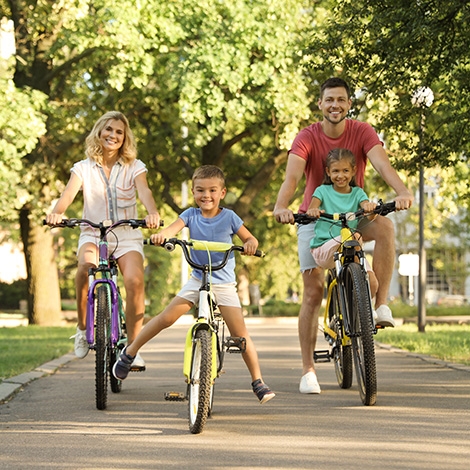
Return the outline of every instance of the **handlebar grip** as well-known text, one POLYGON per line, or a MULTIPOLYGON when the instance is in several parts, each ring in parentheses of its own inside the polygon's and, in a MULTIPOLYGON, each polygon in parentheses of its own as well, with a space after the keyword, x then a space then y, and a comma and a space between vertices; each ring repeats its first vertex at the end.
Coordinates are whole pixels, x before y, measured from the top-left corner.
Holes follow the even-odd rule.
POLYGON ((267 255, 266 254, 264 251, 260 250, 256 250, 256 251, 254 255, 254 256, 258 257, 263 258, 267 255))

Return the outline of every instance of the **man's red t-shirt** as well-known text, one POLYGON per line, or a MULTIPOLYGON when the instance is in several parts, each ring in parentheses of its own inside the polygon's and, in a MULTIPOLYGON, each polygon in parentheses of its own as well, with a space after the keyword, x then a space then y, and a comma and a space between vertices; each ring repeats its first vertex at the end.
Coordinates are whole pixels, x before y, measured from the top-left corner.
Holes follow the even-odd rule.
POLYGON ((306 212, 315 189, 322 183, 325 171, 325 163, 328 153, 335 148, 346 148, 354 153, 356 160, 356 182, 358 186, 364 187, 364 177, 367 161, 367 154, 375 145, 383 145, 374 129, 370 124, 350 119, 346 119, 345 124, 345 130, 339 138, 331 138, 325 135, 322 129, 321 122, 314 123, 300 131, 294 140, 291 149, 288 151, 306 160, 305 174, 306 178, 306 185, 303 201, 299 209, 301 213, 306 212))

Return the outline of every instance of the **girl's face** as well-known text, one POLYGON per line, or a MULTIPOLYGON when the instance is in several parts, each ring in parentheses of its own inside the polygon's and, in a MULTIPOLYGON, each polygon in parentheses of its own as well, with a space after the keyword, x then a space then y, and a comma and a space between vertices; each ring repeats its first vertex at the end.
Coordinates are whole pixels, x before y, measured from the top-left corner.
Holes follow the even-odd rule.
POLYGON ((226 189, 219 178, 206 178, 202 179, 194 179, 192 191, 196 203, 204 215, 210 217, 218 214, 220 201, 225 197, 226 189))
POLYGON ((122 146, 124 141, 125 135, 125 125, 122 121, 118 120, 110 119, 106 124, 100 134, 100 142, 102 146, 104 155, 111 153, 117 152, 122 146))
POLYGON ((331 180, 333 184, 334 189, 339 192, 346 193, 351 192, 350 183, 355 175, 356 171, 349 160, 344 159, 334 162, 332 162, 329 167, 326 168, 326 171, 331 180))

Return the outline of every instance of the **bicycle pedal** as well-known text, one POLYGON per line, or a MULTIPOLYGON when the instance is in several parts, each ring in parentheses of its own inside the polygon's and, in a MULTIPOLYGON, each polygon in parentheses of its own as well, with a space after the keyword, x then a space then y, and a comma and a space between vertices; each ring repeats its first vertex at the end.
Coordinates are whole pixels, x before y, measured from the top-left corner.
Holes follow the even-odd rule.
POLYGON ((130 372, 144 372, 146 370, 146 366, 145 365, 143 366, 132 366, 130 370, 130 372))
POLYGON ((185 401, 186 399, 186 397, 184 393, 178 392, 165 392, 164 397, 165 400, 168 401, 185 401))
POLYGON ((331 358, 330 355, 329 350, 316 350, 318 351, 314 351, 314 362, 331 362, 331 358))
POLYGON ((229 353, 244 353, 246 350, 246 339, 243 337, 227 337, 225 342, 224 345, 226 347, 226 351, 229 353))

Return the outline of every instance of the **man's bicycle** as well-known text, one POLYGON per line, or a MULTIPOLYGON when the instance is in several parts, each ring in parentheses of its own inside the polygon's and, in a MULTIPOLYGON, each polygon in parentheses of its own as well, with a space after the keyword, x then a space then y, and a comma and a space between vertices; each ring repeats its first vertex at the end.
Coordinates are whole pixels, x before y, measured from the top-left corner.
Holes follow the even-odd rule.
POLYGON ((118 285, 118 270, 117 261, 109 250, 107 237, 117 226, 129 226, 133 228, 145 228, 146 224, 144 219, 132 219, 120 220, 114 223, 107 221, 96 223, 86 219, 64 219, 60 224, 50 224, 51 228, 62 227, 73 228, 84 224, 100 231, 98 246, 99 259, 97 267, 90 268, 88 272, 89 280, 87 299, 86 326, 86 336, 89 348, 95 350, 95 393, 97 410, 105 410, 107 405, 108 376, 109 378, 112 392, 117 393, 121 392, 122 381, 115 378, 112 373, 113 366, 127 342, 125 316, 122 299, 118 285))
MULTIPOLYGON (((164 399, 172 401, 181 401, 188 400, 189 431, 194 434, 201 433, 212 409, 214 394, 214 381, 221 373, 223 366, 225 352, 232 353, 244 353, 246 348, 246 340, 242 337, 225 336, 225 323, 221 314, 218 310, 216 302, 211 290, 211 272, 224 268, 228 261, 231 253, 235 251, 243 252, 243 247, 228 243, 192 240, 180 240, 176 238, 170 238, 162 246, 169 251, 173 251, 177 244, 181 247, 186 260, 190 266, 201 271, 202 275, 198 306, 197 317, 194 323, 187 332, 184 352, 183 371, 187 384, 186 395, 178 392, 167 392, 164 399), (207 251, 209 256, 209 263, 202 265, 197 263, 191 258, 190 249, 207 251), (223 252, 224 256, 221 262, 213 266, 210 261, 210 252, 223 252)), ((254 256, 263 257, 264 253, 258 249, 254 256)), ((147 239, 145 243, 152 244, 147 239)))
MULTIPOLYGON (((331 214, 323 213, 320 217, 341 226, 341 242, 334 256, 335 267, 328 270, 326 281, 327 296, 323 324, 324 335, 332 349, 315 351, 314 358, 316 362, 329 361, 333 358, 337 380, 340 387, 346 389, 352 387, 353 369, 353 357, 360 396, 364 405, 372 405, 376 404, 377 390, 376 362, 373 336, 378 332, 374 320, 371 294, 368 275, 365 266, 365 255, 361 245, 354 235, 354 231, 349 225, 350 221, 364 218, 376 214, 384 216, 395 211, 395 202, 385 203, 380 202, 372 212, 365 213, 362 209, 356 212, 331 214)), ((303 214, 294 214, 295 223, 308 224, 319 219, 303 214)))

